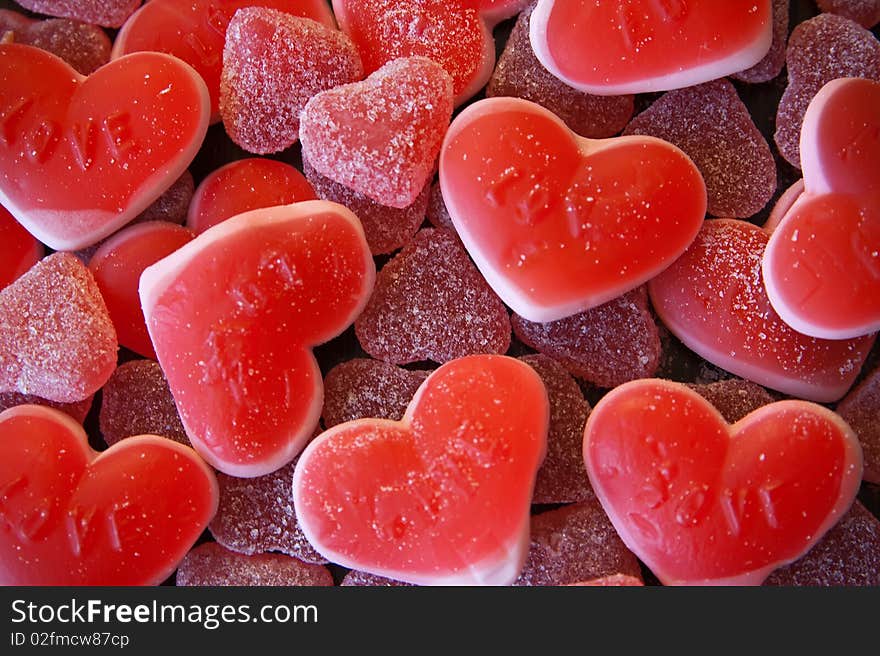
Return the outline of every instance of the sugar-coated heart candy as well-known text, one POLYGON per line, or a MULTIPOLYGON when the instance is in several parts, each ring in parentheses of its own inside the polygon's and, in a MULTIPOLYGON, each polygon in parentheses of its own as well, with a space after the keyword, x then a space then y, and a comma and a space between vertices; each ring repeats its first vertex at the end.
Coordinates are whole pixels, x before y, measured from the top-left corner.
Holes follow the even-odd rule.
POLYGON ((346 423, 324 432, 305 449, 296 466, 293 485, 295 510, 308 540, 329 560, 350 568, 418 584, 508 584, 517 577, 526 555, 529 531, 529 510, 536 472, 545 453, 549 416, 548 398, 542 381, 530 366, 506 356, 481 355, 461 358, 440 367, 421 385, 401 422, 369 419, 346 423))
POLYGON ((6 393, 0 393, 0 412, 22 405, 37 405, 52 408, 60 411, 70 416, 76 421, 80 423, 84 422, 92 406, 94 396, 92 395, 81 401, 72 403, 60 403, 51 401, 32 395, 27 395, 14 392, 8 392, 6 393))
POLYGON ((357 570, 350 570, 344 577, 340 585, 346 587, 409 587, 415 585, 357 570))
POLYGON ((822 11, 837 14, 845 17, 856 22, 869 29, 880 23, 880 0, 817 0, 817 4, 822 11))
POLYGON ((517 97, 537 103, 559 116, 575 133, 587 138, 606 138, 620 133, 632 117, 634 108, 634 99, 632 95, 609 96, 596 96, 581 92, 567 85, 545 69, 535 56, 529 38, 529 21, 532 11, 531 7, 521 14, 512 30, 486 89, 486 97, 517 97))
POLYGON ((220 82, 223 64, 223 50, 229 23, 238 9, 257 6, 279 10, 294 16, 311 19, 333 29, 336 24, 325 0, 191 0, 187 3, 176 0, 150 0, 127 20, 114 41, 113 58, 140 51, 156 51, 171 54, 190 64, 204 79, 211 95, 212 115, 219 121, 220 82))
POLYGON ((142 356, 150 358, 156 357, 146 326, 138 294, 139 277, 147 267, 166 257, 192 240, 195 236, 190 230, 172 223, 158 221, 143 223, 126 228, 105 241, 89 261, 89 268, 94 277, 112 319, 120 344, 142 356))
POLYGON ((746 222, 729 219, 708 220, 691 248, 672 266, 649 283, 649 290, 655 311, 669 330, 689 348, 710 362, 734 374, 787 394, 817 402, 830 402, 841 398, 853 383, 874 341, 873 336, 841 341, 822 340, 797 333, 779 318, 767 298, 761 271, 761 260, 769 236, 758 227, 746 222))
POLYGON ((355 323, 357 337, 363 349, 374 358, 395 364, 405 364, 426 360, 444 362, 466 355, 480 353, 505 353, 510 345, 510 322, 506 309, 472 264, 459 240, 446 230, 424 229, 397 255, 385 265, 377 276, 376 287, 363 313, 355 323))
POLYGON ((511 322, 516 335, 522 342, 559 362, 572 374, 599 387, 611 388, 631 380, 652 376, 658 368, 661 350, 658 329, 648 306, 646 287, 640 287, 602 305, 560 320, 544 323, 531 322, 515 314, 511 322))
POLYGON ((606 302, 646 282, 673 262, 692 242, 702 224, 706 207, 706 187, 694 163, 675 146, 651 137, 624 137, 604 141, 579 138, 558 117, 540 106, 522 99, 490 98, 471 105, 455 118, 446 136, 440 160, 440 179, 443 197, 457 231, 480 271, 501 299, 519 315, 531 321, 547 322, 568 317, 606 302))
POLYGON ((436 159, 452 113, 451 78, 439 65, 422 56, 391 61, 361 82, 341 86, 319 94, 310 100, 301 114, 300 132, 303 156, 317 172, 384 205, 399 208, 408 207, 414 203, 434 174, 436 159))
POLYGON ((12 31, 12 42, 37 47, 52 53, 64 60, 82 75, 89 75, 110 60, 111 40, 102 29, 94 25, 67 19, 32 20, 16 12, 0 9, 0 37, 12 31))
POLYGON ((322 380, 311 348, 340 334, 363 309, 374 283, 375 267, 357 217, 344 207, 324 201, 307 201, 291 205, 257 210, 228 219, 144 271, 140 284, 140 296, 150 336, 193 446, 216 468, 230 475, 250 477, 266 474, 286 464, 298 453, 317 425, 321 409, 322 380))
POLYGON ((398 421, 402 419, 407 407, 418 389, 431 372, 422 370, 409 371, 388 363, 367 359, 352 359, 338 365, 329 371, 324 380, 324 404, 322 415, 325 427, 329 428, 348 421, 365 418, 380 418, 398 421))
POLYGON ((728 423, 734 423, 742 419, 752 412, 778 400, 762 387, 750 381, 739 379, 729 379, 706 384, 692 384, 687 386, 713 405, 728 423))
POLYGON ((17 279, 26 272, 43 257, 44 251, 43 245, 30 234, 6 209, 0 206, 0 290, 17 279))
POLYGON ((362 193, 355 191, 320 174, 304 159, 303 166, 306 177, 320 198, 339 203, 349 208, 361 221, 371 252, 375 255, 392 253, 408 243, 418 230, 425 218, 429 199, 430 187, 428 182, 412 204, 404 208, 389 207, 378 203, 362 193))
POLYGON ((786 54, 789 83, 777 107, 775 141, 781 155, 794 166, 800 167, 800 140, 803 118, 813 97, 829 82, 835 79, 847 77, 857 77, 880 80, 880 41, 869 31, 850 20, 833 14, 823 14, 799 24, 793 31, 789 40, 786 54))
POLYGON ((880 586, 880 521, 857 500, 846 515, 808 552, 800 559, 770 574, 764 584, 778 586, 880 586))
POLYGON ((363 69, 355 47, 344 33, 315 21, 272 9, 254 7, 238 10, 229 23, 224 47, 219 107, 225 129, 231 140, 250 153, 265 154, 282 151, 296 142, 300 135, 300 115, 310 98, 319 92, 361 79, 363 69))
POLYGON ((190 448, 156 436, 135 436, 101 453, 93 451, 81 426, 62 412, 38 406, 22 406, 0 413, 0 490, 4 490, 0 518, 0 582, 4 585, 157 585, 167 578, 202 533, 217 508, 217 486, 213 473, 190 448))
POLYGON ((232 162, 211 172, 205 177, 194 194, 186 216, 187 227, 199 234, 229 218, 248 211, 309 200, 315 200, 316 196, 312 187, 300 171, 287 163, 261 158, 247 158, 232 162))
POLYGON ((550 420, 546 455, 537 475, 532 504, 554 504, 579 502, 594 498, 584 466, 581 451, 583 430, 590 408, 577 383, 559 363, 539 353, 518 358, 532 367, 541 378, 547 390, 550 407, 550 420))
POLYGON ((36 395, 52 401, 70 403, 84 400, 102 387, 115 369, 118 349, 116 334, 103 299, 91 273, 73 255, 58 253, 43 259, 15 282, 0 291, 0 392, 17 392, 36 395))
POLYGON ((62 60, 37 48, 13 44, 0 46, 0 202, 39 240, 56 250, 76 250, 96 243, 133 219, 165 191, 184 172, 201 145, 208 125, 208 98, 204 82, 186 63, 160 53, 138 53, 107 64, 85 79, 62 60))
POLYGON ((850 425, 858 437, 863 449, 864 461, 864 480, 880 485, 880 410, 880 369, 876 369, 871 373, 842 400, 836 408, 837 413, 850 425))
POLYGON ((606 95, 659 91, 685 87, 716 79, 750 68, 764 58, 770 48, 772 37, 771 0, 732 0, 697 3, 675 0, 646 4, 635 0, 585 2, 581 0, 539 0, 531 18, 530 33, 532 45, 538 58, 547 69, 569 85, 584 92, 606 95))
POLYGON ((533 516, 531 523, 531 544, 524 567, 513 585, 526 586, 550 586, 567 585, 588 581, 605 576, 622 575, 630 576, 641 580, 641 571, 636 557, 626 548, 597 500, 570 505, 533 516))
POLYGON ((790 0, 772 0, 772 42, 769 50, 765 57, 751 68, 735 73, 731 77, 744 82, 754 84, 767 82, 777 77, 782 71, 785 65, 785 59, 786 47, 789 33, 790 13, 790 0))
POLYGON ((101 405, 99 415, 99 427, 105 442, 110 446, 128 437, 145 434, 161 436, 188 446, 190 445, 165 377, 157 362, 150 360, 134 360, 122 364, 118 367, 102 389, 101 405))
POLYGON ((427 212, 427 218, 434 227, 440 228, 444 228, 454 233, 455 229, 454 225, 446 207, 439 182, 434 182, 431 187, 427 212))
POLYGON ((619 574, 609 576, 601 577, 587 581, 571 584, 573 586, 586 586, 612 587, 628 586, 626 587, 640 586, 644 586, 643 579, 632 576, 619 574))
POLYGON ((650 135, 667 141, 681 148, 694 162, 705 180, 708 197, 707 209, 710 215, 737 218, 750 217, 762 209, 772 197, 776 189, 776 165, 769 146, 753 121, 746 106, 740 99, 733 85, 728 80, 718 80, 698 86, 669 92, 636 117, 625 130, 624 134, 650 135))
POLYGON ((228 549, 245 554, 253 554, 275 551, 287 554, 307 563, 324 564, 328 561, 315 551, 304 535, 296 517, 291 495, 294 470, 297 458, 290 463, 270 474, 254 478, 237 478, 221 473, 216 474, 221 495, 218 510, 209 527, 214 539, 228 549))
POLYGON ((118 28, 141 5, 141 0, 15 0, 18 4, 35 12, 49 15, 74 19, 87 23, 92 23, 107 27, 118 28))
POLYGON ((758 585, 775 569, 801 557, 847 512, 857 493, 862 473, 862 454, 857 439, 844 420, 824 407, 801 401, 782 401, 765 406, 730 426, 710 403, 684 385, 658 380, 642 380, 620 386, 601 399, 589 417, 584 436, 584 458, 593 488, 623 541, 664 584, 707 584, 758 585))
POLYGON ((277 554, 265 554, 247 555, 231 551, 214 542, 207 542, 196 547, 187 554, 181 562, 176 572, 176 586, 333 586, 333 578, 329 570, 321 565, 305 563, 287 555, 277 554))

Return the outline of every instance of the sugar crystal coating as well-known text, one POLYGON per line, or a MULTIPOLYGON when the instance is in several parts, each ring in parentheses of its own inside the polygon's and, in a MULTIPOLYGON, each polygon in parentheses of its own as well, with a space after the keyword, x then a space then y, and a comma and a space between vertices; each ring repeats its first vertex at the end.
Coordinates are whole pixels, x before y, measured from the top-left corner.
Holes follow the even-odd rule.
POLYGON ((71 403, 60 403, 46 400, 36 396, 30 395, 26 395, 14 392, 7 392, 5 393, 0 393, 0 412, 21 405, 40 405, 56 409, 68 415, 80 423, 84 422, 91 408, 93 402, 94 396, 90 396, 82 401, 71 403))
POLYGON ((253 554, 274 551, 281 552, 305 562, 319 564, 327 562, 308 542, 298 524, 292 500, 292 481, 294 468, 298 459, 294 459, 291 463, 272 473, 254 478, 237 478, 218 472, 217 477, 220 491, 219 508, 208 528, 216 541, 231 550, 245 554, 253 554))
POLYGON ((436 161, 452 112, 452 81, 448 74, 436 63, 422 56, 391 61, 362 82, 342 86, 319 94, 310 100, 301 115, 300 133, 304 157, 317 172, 384 205, 399 208, 410 207, 434 175, 436 161))
POLYGON ((53 16, 75 19, 87 23, 92 23, 107 27, 120 27, 123 23, 141 4, 143 0, 15 0, 18 4, 32 11, 53 16))
POLYGON ((582 450, 584 428, 590 407, 577 383, 560 364, 544 355, 539 354, 520 357, 522 361, 528 364, 539 374, 547 389, 550 406, 550 426, 547 441, 547 453, 537 474, 532 501, 533 504, 554 504, 579 502, 594 498, 583 460, 582 450))
POLYGON ((746 83, 760 83, 767 82, 777 77, 785 66, 785 52, 789 32, 790 14, 790 0, 773 0, 772 10, 773 14, 772 41, 770 49, 765 57, 753 67, 735 74, 731 77, 746 83))
POLYGON ((640 287, 600 306, 561 320, 545 323, 530 322, 515 314, 511 317, 514 333, 525 344, 558 361, 573 375, 601 387, 611 388, 631 380, 650 377, 659 366, 660 344, 658 329, 648 307, 646 288, 640 287))
POLYGON ((776 401, 775 397, 762 387, 753 382, 742 379, 729 379, 707 384, 692 384, 688 386, 710 402, 722 415, 728 423, 734 423, 740 420, 755 410, 776 401))
POLYGON ((151 360, 135 360, 120 364, 103 388, 99 420, 100 431, 106 443, 111 446, 124 438, 145 434, 162 436, 186 445, 190 445, 166 380, 158 363, 151 360))
POLYGON ((340 585, 347 587, 414 587, 414 584, 403 582, 373 574, 356 570, 350 570, 343 579, 340 585))
POLYGON ((176 581, 177 586, 333 586, 333 577, 325 566, 304 563, 290 556, 279 554, 267 554, 247 555, 231 551, 216 543, 207 542, 197 546, 188 553, 178 567, 176 581))
POLYGON ((431 187, 427 212, 427 218, 434 227, 447 229, 455 233, 455 228, 443 198, 441 188, 439 182, 435 182, 431 187))
POLYGON ((299 136, 299 117, 308 100, 317 93, 362 78, 363 70, 356 49, 346 35, 309 19, 301 18, 273 9, 255 7, 238 10, 229 23, 224 50, 220 94, 220 112, 228 135, 234 142, 249 152, 263 154, 281 151, 295 143, 299 136))
POLYGON ((388 363, 375 360, 357 358, 339 364, 327 373, 324 382, 324 403, 322 417, 325 427, 329 428, 345 422, 363 418, 378 418, 399 421, 419 387, 431 372, 423 370, 409 371, 388 363))
POLYGON ((598 501, 594 499, 586 502, 567 506, 533 516, 531 522, 531 544, 525 564, 519 577, 512 585, 525 586, 548 586, 563 585, 587 581, 602 577, 621 574, 641 579, 641 571, 635 555, 626 548, 598 501))
POLYGON ((766 586, 880 586, 880 521, 875 517, 859 502, 855 501, 848 513, 802 558, 772 573, 765 582, 766 586))
POLYGON ((823 12, 838 14, 856 22, 864 27, 869 29, 880 23, 880 0, 817 0, 817 4, 823 12))
POLYGON ((875 369, 838 404, 836 411, 850 426, 855 432, 862 446, 864 461, 864 479, 872 483, 880 484, 880 369, 875 369))
POLYGON ((832 14, 823 14, 797 25, 791 34, 786 55, 789 79, 789 84, 782 97, 777 110, 775 140, 781 155, 795 167, 800 167, 800 138, 804 115, 812 99, 826 83, 838 78, 855 77, 871 79, 880 81, 880 41, 870 32, 851 20, 832 14))
POLYGON ((98 390, 109 378, 116 366, 118 344, 112 321, 92 275, 75 256, 57 252, 39 262, 15 282, 0 291, 0 392, 17 392, 39 396, 52 401, 70 403, 84 400, 98 390))
POLYGON ((505 353, 510 343, 510 322, 506 309, 471 262, 464 248, 454 235, 444 230, 428 228, 419 232, 410 243, 379 272, 373 294, 363 313, 355 323, 356 334, 361 345, 372 357, 395 364, 404 364, 426 360, 442 363, 465 355, 483 353, 505 353))
POLYGON ((105 32, 97 26, 63 18, 32 21, 15 12, 0 9, 0 38, 7 32, 12 32, 12 42, 37 47, 52 53, 64 60, 81 75, 89 75, 110 60, 111 41, 105 32))
POLYGON ((623 133, 653 136, 671 142, 683 150, 694 162, 705 179, 708 198, 708 212, 714 216, 737 217, 750 217, 762 209, 772 197, 776 189, 776 166, 768 144, 753 122, 748 110, 729 81, 718 80, 701 85, 668 92, 631 122, 623 133))
POLYGON ((535 55, 529 37, 529 20, 534 6, 521 13, 512 30, 504 50, 500 57, 486 90, 486 97, 517 97, 532 101, 550 110, 558 116, 575 132, 587 138, 606 138, 619 133, 627 124, 633 115, 634 105, 634 95, 612 96, 597 96, 581 92, 570 87, 544 68, 535 55))
POLYGON ((419 229, 426 215, 430 190, 428 182, 412 204, 404 208, 396 208, 383 205, 362 194, 332 180, 322 175, 304 159, 303 164, 305 176, 314 189, 319 198, 339 203, 351 210, 360 220, 371 251, 374 255, 387 254, 395 251, 408 243, 419 229))

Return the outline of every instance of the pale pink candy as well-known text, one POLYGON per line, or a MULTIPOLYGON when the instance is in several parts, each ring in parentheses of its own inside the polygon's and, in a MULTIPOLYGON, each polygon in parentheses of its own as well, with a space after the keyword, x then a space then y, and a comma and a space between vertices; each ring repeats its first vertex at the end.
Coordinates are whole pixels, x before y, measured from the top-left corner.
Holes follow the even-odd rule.
POLYGON ((849 424, 856 434, 862 446, 864 461, 864 467, 863 476, 866 481, 880 485, 880 369, 875 369, 839 403, 836 409, 837 413, 849 424))
POLYGON ((869 29, 880 23, 880 0, 816 0, 821 11, 840 15, 850 19, 869 29))
POLYGON ((141 4, 141 0, 15 0, 21 6, 36 12, 53 16, 75 19, 87 23, 92 23, 106 27, 118 28, 141 4))
POLYGON ((776 78, 782 71, 785 65, 785 52, 789 33, 790 15, 790 0, 773 0, 772 8, 773 16, 773 37, 770 49, 766 56, 752 68, 733 74, 732 77, 745 83, 764 83, 776 78))
POLYGON ((333 586, 333 579, 329 569, 320 565, 308 564, 286 555, 271 554, 246 555, 226 550, 220 544, 207 542, 200 545, 191 550, 179 565, 176 576, 176 585, 181 586, 333 586))

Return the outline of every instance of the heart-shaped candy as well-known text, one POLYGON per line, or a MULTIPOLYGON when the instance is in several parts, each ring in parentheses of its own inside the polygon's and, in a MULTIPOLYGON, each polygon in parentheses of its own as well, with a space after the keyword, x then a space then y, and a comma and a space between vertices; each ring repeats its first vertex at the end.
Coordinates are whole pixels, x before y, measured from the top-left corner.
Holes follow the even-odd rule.
POLYGON ((228 219, 144 271, 140 281, 140 296, 149 333, 193 446, 216 468, 230 475, 252 477, 270 473, 290 461, 310 438, 321 414, 323 381, 311 348, 340 334, 362 310, 373 287, 376 270, 357 217, 342 206, 323 201, 308 201, 296 204, 252 211, 228 219))
POLYGON ((0 206, 0 290, 13 282, 43 257, 44 251, 42 244, 26 231, 4 207, 0 206))
POLYGON ((137 8, 143 0, 15 0, 18 4, 35 12, 78 20, 87 23, 92 23, 107 27, 119 27, 137 8))
POLYGON ((587 422, 584 438, 584 459, 593 487, 622 540, 666 584, 759 585, 770 572, 801 557, 836 523, 852 504, 862 477, 862 452, 854 433, 840 417, 823 407, 802 401, 781 401, 761 408, 731 426, 709 402, 681 384, 651 379, 629 383, 613 390, 598 403, 587 422))
POLYGON ((138 53, 106 65, 85 79, 60 59, 35 47, 0 44, 0 201, 39 240, 56 250, 75 250, 93 244, 130 221, 161 195, 186 169, 200 147, 207 129, 209 107, 206 87, 198 74, 180 60, 160 53, 138 53))
POLYGON ((674 145, 651 137, 626 137, 604 140, 578 138, 557 116, 529 101, 507 98, 492 98, 471 105, 456 118, 445 137, 440 160, 440 180, 443 197, 461 239, 491 287, 516 313, 531 321, 546 322, 561 319, 604 303, 646 282, 672 263, 689 246, 699 230, 706 212, 706 187, 694 163, 674 145))
POLYGON ((856 22, 869 29, 880 23, 880 0, 817 0, 817 4, 821 11, 837 14, 848 18, 856 22))
POLYGON ((190 448, 157 436, 141 436, 128 439, 100 454, 90 449, 84 429, 67 415, 49 408, 25 405, 0 413, 0 582, 4 585, 157 585, 167 578, 204 530, 217 508, 218 491, 214 474, 190 448))
POLYGON ((615 95, 650 92, 686 87, 726 76, 752 67, 766 55, 772 42, 772 16, 770 0, 726 0, 722 2, 689 2, 685 0, 598 0, 591 2, 580 0, 539 0, 531 18, 530 37, 536 55, 548 70, 574 88, 600 95, 615 95))
POLYGON ((525 558, 529 541, 529 509, 536 472, 544 455, 549 418, 548 397, 540 378, 528 365, 505 356, 482 356, 460 358, 437 369, 420 387, 401 422, 367 419, 344 423, 323 433, 305 449, 294 472, 293 501, 301 526, 310 542, 331 562, 391 578, 419 584, 509 584, 517 577, 525 558))

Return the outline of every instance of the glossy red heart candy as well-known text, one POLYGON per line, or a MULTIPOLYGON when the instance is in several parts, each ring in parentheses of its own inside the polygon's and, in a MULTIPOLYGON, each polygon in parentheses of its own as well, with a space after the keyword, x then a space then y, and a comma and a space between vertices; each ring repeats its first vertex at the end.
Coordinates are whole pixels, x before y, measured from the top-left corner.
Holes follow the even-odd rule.
POLYGON ((421 385, 401 422, 367 419, 344 423, 323 433, 305 449, 294 472, 293 497, 298 519, 309 541, 333 563, 383 576, 419 584, 508 584, 516 578, 524 562, 529 542, 529 508, 536 472, 545 452, 549 417, 547 395, 540 378, 528 365, 505 356, 483 356, 460 358, 439 368, 421 385))
POLYGON ((772 16, 770 0, 726 0, 722 2, 689 2, 685 0, 623 0, 619 1, 603 0, 539 0, 532 15, 530 33, 532 45, 538 58, 547 69, 571 86, 585 92, 603 95, 652 92, 687 87, 751 68, 768 53, 772 39, 772 16))
POLYGON ((97 242, 136 217, 178 179, 198 151, 207 130, 209 107, 205 83, 187 64, 165 54, 138 53, 106 65, 85 79, 60 59, 35 47, 0 44, 0 201, 35 237, 56 250, 77 250, 97 242))
POLYGON ((270 473, 290 461, 310 438, 319 419, 322 405, 322 379, 311 349, 341 333, 363 309, 374 283, 375 267, 358 219, 344 207, 324 201, 308 201, 296 204, 252 211, 223 222, 143 272, 140 283, 140 295, 149 333, 192 444, 214 467, 230 475, 252 477, 270 473))
POLYGON ((43 245, 24 229, 4 207, 0 206, 0 289, 13 282, 43 257, 44 251, 43 245))
POLYGON ((672 263, 687 248, 697 234, 706 212, 706 189, 702 177, 691 160, 675 146, 651 137, 629 137, 593 141, 575 136, 554 114, 529 101, 507 98, 492 98, 471 105, 452 122, 441 151, 440 178, 443 197, 461 240, 491 287, 516 313, 531 321, 546 322, 561 319, 604 303, 646 282, 672 263))
POLYGON ((623 541, 665 584, 758 585, 773 569, 798 559, 828 531, 850 507, 858 490, 862 471, 862 451, 851 429, 837 415, 820 406, 800 401, 782 401, 760 408, 731 427, 711 404, 693 391, 676 383, 650 379, 629 383, 610 392, 597 405, 588 420, 584 437, 584 458, 593 488, 623 541))
POLYGON ((0 537, 0 582, 4 585, 157 585, 167 578, 204 530, 217 508, 218 490, 213 473, 191 449, 157 436, 141 436, 128 439, 100 454, 91 449, 81 425, 57 410, 25 405, 0 413, 0 537))

